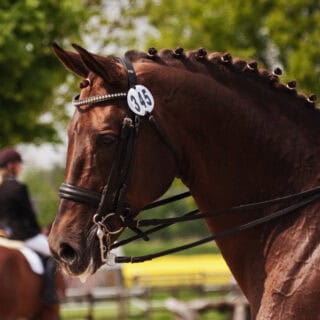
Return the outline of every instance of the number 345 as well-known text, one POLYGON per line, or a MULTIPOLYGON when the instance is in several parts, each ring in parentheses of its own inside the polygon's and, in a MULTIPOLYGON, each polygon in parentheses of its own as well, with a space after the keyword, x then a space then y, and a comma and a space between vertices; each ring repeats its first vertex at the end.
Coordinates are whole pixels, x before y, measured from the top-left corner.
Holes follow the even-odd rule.
POLYGON ((145 86, 141 85, 136 85, 136 86, 130 89, 127 96, 127 101, 130 108, 133 112, 139 115, 144 115, 148 112, 150 113, 153 109, 154 105, 154 101, 153 97, 151 93, 145 86))

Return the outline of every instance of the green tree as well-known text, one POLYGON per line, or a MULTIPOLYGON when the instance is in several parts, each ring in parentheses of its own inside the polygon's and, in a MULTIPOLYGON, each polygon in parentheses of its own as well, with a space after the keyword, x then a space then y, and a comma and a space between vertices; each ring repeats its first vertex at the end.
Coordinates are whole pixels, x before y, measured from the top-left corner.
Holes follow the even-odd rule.
POLYGON ((65 118, 64 108, 57 108, 57 88, 66 81, 67 74, 55 57, 51 49, 51 42, 56 41, 63 43, 79 40, 84 31, 85 23, 96 11, 93 1, 77 0, 62 0, 58 1, 52 0, 1 0, 0 5, 0 116, 1 121, 0 132, 0 147, 8 145, 14 145, 21 142, 29 142, 40 143, 46 141, 59 141, 54 124, 55 120, 65 118))
POLYGON ((270 39, 275 45, 279 52, 278 58, 281 61, 289 75, 296 78, 304 89, 313 91, 320 95, 320 40, 319 36, 320 28, 320 2, 315 0, 308 0, 304 1, 300 0, 288 1, 281 0, 279 1, 273 1, 276 3, 265 18, 264 25, 269 34, 270 39))
MULTIPOLYGON (((255 59, 271 70, 275 66, 283 66, 285 71, 285 80, 293 78, 297 79, 299 84, 307 93, 314 92, 320 94, 319 82, 320 78, 320 2, 315 0, 296 0, 292 1, 280 0, 231 0, 227 1, 215 0, 131 0, 130 9, 123 7, 123 15, 127 15, 127 19, 132 22, 147 16, 150 27, 154 29, 153 36, 148 36, 148 45, 169 48, 180 46, 195 50, 199 47, 204 47, 211 51, 228 51, 233 55, 248 59, 255 59)), ((135 40, 137 44, 141 41, 141 36, 135 40)))

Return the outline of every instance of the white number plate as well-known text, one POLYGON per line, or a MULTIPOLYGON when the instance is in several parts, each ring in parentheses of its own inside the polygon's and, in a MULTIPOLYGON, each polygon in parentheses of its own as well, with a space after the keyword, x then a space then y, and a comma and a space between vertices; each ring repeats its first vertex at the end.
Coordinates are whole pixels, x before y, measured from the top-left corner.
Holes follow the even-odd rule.
POLYGON ((138 115, 143 116, 148 112, 150 113, 153 110, 154 106, 154 99, 151 93, 145 86, 141 85, 136 85, 135 87, 131 88, 130 89, 127 94, 127 100, 129 107, 134 113, 138 115))

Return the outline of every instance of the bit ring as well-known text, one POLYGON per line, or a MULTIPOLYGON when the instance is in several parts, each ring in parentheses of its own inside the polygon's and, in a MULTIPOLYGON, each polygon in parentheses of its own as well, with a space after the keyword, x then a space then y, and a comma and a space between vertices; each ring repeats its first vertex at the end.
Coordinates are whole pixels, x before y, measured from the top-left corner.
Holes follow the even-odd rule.
POLYGON ((119 227, 119 229, 113 231, 109 230, 105 222, 110 218, 115 216, 121 220, 121 222, 124 222, 124 220, 123 216, 119 215, 115 213, 110 213, 104 217, 101 221, 102 224, 103 222, 103 225, 107 233, 111 235, 115 235, 118 234, 124 230, 124 227, 122 226, 119 227))

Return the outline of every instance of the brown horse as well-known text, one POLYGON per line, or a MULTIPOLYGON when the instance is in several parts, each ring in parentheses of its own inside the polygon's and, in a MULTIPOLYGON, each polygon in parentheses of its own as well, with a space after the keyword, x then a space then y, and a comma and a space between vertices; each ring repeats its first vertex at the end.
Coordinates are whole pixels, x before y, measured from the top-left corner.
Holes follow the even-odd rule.
MULTIPOLYGON (((0 246, 0 319, 3 320, 29 319, 36 320, 56 320, 60 319, 59 314, 59 304, 44 304, 42 301, 42 295, 43 281, 42 276, 37 274, 32 271, 24 255, 17 249, 0 246)), ((62 285, 62 279, 59 279, 59 285, 62 285)))
MULTIPOLYGON (((175 177, 179 177, 190 190, 200 210, 206 213, 241 204, 266 200, 311 189, 319 184, 320 161, 320 113, 314 106, 315 96, 307 98, 297 93, 293 81, 284 86, 279 80, 280 69, 273 73, 258 68, 255 62, 247 63, 228 54, 215 53, 209 54, 203 49, 187 53, 180 48, 174 51, 150 49, 148 53, 129 52, 126 56, 134 67, 114 57, 100 57, 74 44, 77 53, 64 50, 55 45, 53 49, 66 68, 82 78, 80 96, 75 99, 76 108, 68 129, 69 140, 66 173, 59 210, 49 240, 54 255, 70 274, 92 273, 102 264, 103 256, 100 251, 107 251, 92 234, 96 229, 107 247, 121 231, 122 220, 135 217, 145 205, 155 200, 166 191, 175 177), (92 199, 94 195, 103 192, 104 196, 98 208, 92 199), (128 91, 128 78, 131 88, 137 83, 144 86, 133 94, 128 91), (134 146, 130 141, 130 126, 135 128, 134 146), (110 198, 123 206, 114 206, 105 198, 110 198), (128 148, 120 148, 126 140, 128 148), (146 112, 135 115, 144 107, 146 112), (135 121, 139 119, 139 134, 135 121), (150 111, 153 117, 147 117, 150 111), (128 103, 124 98, 127 93, 128 103)), ((314 202, 284 216, 219 240, 218 244, 227 263, 249 301, 253 319, 319 319, 320 311, 320 250, 319 239, 320 229, 319 202, 314 202)), ((207 223, 212 233, 228 230, 269 215, 285 206, 281 201, 257 210, 243 210, 232 215, 221 215, 214 219, 208 218, 207 223)))

